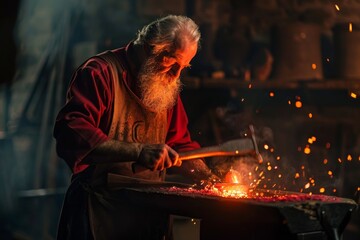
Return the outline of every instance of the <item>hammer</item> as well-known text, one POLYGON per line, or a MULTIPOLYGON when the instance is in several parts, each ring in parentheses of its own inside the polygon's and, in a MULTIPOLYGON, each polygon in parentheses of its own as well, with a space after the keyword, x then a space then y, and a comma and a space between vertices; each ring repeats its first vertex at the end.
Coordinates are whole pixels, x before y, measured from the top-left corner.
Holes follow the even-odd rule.
MULTIPOLYGON (((218 145, 204 147, 188 151, 183 152, 179 152, 179 160, 184 161, 196 159, 208 157, 227 156, 238 156, 255 155, 260 162, 262 158, 259 152, 255 136, 254 126, 250 125, 249 127, 250 133, 250 138, 242 138, 238 139, 230 140, 218 145)), ((134 173, 138 173, 146 169, 140 166, 135 162, 132 167, 134 173)))

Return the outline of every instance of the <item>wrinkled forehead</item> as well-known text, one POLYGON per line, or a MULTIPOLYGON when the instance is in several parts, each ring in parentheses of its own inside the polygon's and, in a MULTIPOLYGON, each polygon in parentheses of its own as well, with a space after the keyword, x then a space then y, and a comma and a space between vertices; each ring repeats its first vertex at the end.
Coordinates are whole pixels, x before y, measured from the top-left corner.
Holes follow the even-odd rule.
POLYGON ((196 54, 198 47, 198 46, 197 42, 194 42, 184 41, 184 43, 176 49, 174 53, 170 54, 173 56, 170 56, 176 58, 178 62, 183 63, 182 65, 185 65, 189 63, 196 54))

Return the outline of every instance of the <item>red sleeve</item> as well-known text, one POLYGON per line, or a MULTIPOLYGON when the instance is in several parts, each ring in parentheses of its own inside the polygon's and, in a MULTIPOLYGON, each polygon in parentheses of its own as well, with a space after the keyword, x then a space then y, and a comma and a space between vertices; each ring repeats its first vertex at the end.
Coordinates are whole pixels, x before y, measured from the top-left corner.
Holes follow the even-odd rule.
POLYGON ((54 128, 54 136, 56 140, 56 147, 58 155, 66 161, 75 174, 85 169, 89 165, 81 164, 82 159, 93 149, 101 143, 107 140, 107 136, 104 132, 108 126, 109 112, 112 99, 111 83, 109 75, 109 70, 101 60, 91 59, 76 71, 70 83, 67 94, 67 100, 57 117, 54 128))
POLYGON ((166 143, 175 150, 179 152, 184 151, 195 149, 199 148, 200 146, 196 141, 192 141, 190 134, 188 130, 188 119, 182 102, 180 97, 178 97, 177 103, 169 114, 169 122, 167 138, 166 143))

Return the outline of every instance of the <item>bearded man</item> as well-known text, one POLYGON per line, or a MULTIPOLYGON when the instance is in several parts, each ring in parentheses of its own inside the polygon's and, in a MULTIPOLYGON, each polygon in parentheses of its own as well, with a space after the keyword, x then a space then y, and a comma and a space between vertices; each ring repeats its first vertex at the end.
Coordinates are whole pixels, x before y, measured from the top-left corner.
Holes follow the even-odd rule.
POLYGON ((199 148, 199 144, 191 139, 187 126, 188 120, 179 93, 181 89, 180 74, 182 70, 189 66, 198 49, 200 34, 198 27, 192 20, 184 16, 169 15, 151 23, 138 32, 137 37, 125 47, 108 51, 90 58, 77 69, 73 76, 67 92, 67 101, 58 114, 54 128, 58 156, 65 160, 73 172, 72 180, 66 195, 58 229, 57 239, 172 239, 169 215, 132 205, 121 199, 106 198, 109 194, 106 181, 108 174, 115 174, 124 182, 134 183, 142 180, 163 181, 167 169, 186 176, 194 182, 217 179, 211 172, 202 159, 189 161, 182 163, 177 152, 199 148))

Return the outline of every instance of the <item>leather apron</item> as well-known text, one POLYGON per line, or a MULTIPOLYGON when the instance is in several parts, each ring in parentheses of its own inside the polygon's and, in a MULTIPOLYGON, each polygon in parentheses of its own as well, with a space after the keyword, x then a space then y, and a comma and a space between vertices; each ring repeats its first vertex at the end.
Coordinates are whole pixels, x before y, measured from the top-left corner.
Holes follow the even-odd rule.
MULTIPOLYGON (((112 192, 106 188, 106 184, 102 185, 93 188, 89 196, 89 215, 90 227, 95 240, 102 240, 123 239, 127 240, 136 239, 169 239, 169 215, 151 210, 132 205, 124 199, 112 198, 112 192)), ((165 143, 167 122, 167 112, 157 113, 150 111, 143 106, 138 98, 129 88, 126 84, 122 65, 119 58, 112 51, 108 51, 97 55, 102 59, 108 62, 111 70, 114 88, 113 116, 111 126, 108 134, 109 138, 121 141, 129 142, 150 143, 165 143)), ((105 164, 99 164, 95 166, 92 179, 94 183, 101 179, 105 179, 108 173, 116 174, 133 178, 150 180, 155 181, 163 181, 165 176, 165 171, 154 171, 148 170, 134 174, 131 167, 133 162, 124 162, 105 164)))

